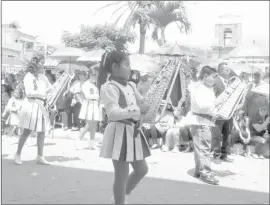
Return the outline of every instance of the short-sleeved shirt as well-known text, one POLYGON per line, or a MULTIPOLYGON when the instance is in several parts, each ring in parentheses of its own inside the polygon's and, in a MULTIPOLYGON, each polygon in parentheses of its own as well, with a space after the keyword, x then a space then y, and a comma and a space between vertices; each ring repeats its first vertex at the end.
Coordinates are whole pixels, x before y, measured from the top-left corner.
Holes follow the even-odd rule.
POLYGON ((137 90, 135 84, 130 82, 126 85, 123 85, 113 80, 105 83, 101 88, 100 95, 101 101, 103 104, 109 121, 118 121, 126 119, 130 119, 139 120, 140 116, 140 109, 137 104, 137 101, 142 99, 142 97, 138 91, 137 90), (122 108, 119 106, 119 102, 120 92, 119 90, 120 88, 125 97, 127 106, 126 108, 122 108))
POLYGON ((253 126, 253 124, 258 124, 262 125, 265 121, 268 118, 266 117, 265 119, 261 119, 263 118, 257 114, 257 116, 252 118, 250 121, 250 130, 251 136, 263 136, 265 134, 266 130, 264 130, 260 132, 257 131, 253 126))
POLYGON ((42 74, 38 74, 38 75, 37 79, 33 74, 32 75, 29 71, 25 76, 23 81, 24 83, 25 92, 26 96, 37 95, 43 98, 46 98, 46 94, 47 90, 48 89, 52 86, 51 85, 46 76, 42 74), (36 87, 36 89, 34 88, 36 87), (35 85, 36 83, 36 86, 35 85))

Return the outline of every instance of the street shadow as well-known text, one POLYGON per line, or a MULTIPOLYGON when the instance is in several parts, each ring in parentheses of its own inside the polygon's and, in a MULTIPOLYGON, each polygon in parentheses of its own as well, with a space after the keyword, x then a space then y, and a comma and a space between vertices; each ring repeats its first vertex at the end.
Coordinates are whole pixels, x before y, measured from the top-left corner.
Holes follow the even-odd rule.
MULTIPOLYGON (((227 177, 228 177, 236 175, 236 173, 234 173, 228 170, 213 170, 212 168, 212 172, 213 172, 215 176, 224 178, 227 177)), ((194 168, 189 170, 188 171, 187 173, 191 176, 194 177, 195 168, 194 170, 194 168)))
POLYGON ((6 154, 3 154, 1 155, 2 159, 8 157, 10 155, 6 154))
MULTIPOLYGON (((57 166, 39 166, 27 164, 20 166, 16 166, 7 159, 2 159, 2 203, 5 204, 95 204, 109 204, 112 196, 112 187, 114 174, 110 172, 74 168, 57 166)), ((213 186, 205 184, 196 183, 156 178, 146 177, 141 182, 139 186, 132 193, 128 200, 130 204, 221 204, 269 204, 269 193, 263 193, 217 186, 213 186)))
POLYGON ((46 160, 53 163, 54 162, 62 162, 73 161, 77 161, 82 160, 78 157, 72 157, 68 158, 70 157, 56 156, 46 156, 46 160))

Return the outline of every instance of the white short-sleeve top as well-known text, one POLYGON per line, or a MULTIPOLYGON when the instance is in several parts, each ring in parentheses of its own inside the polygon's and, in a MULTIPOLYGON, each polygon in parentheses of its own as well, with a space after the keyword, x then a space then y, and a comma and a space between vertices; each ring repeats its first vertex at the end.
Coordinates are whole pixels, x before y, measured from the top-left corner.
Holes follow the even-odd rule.
POLYGON ((24 83, 26 97, 35 97, 35 96, 46 99, 46 93, 48 89, 52 86, 46 76, 42 74, 38 74, 38 77, 36 77, 32 74, 29 71, 25 76, 23 81, 24 83), (35 83, 37 88, 36 90, 35 88, 35 83))

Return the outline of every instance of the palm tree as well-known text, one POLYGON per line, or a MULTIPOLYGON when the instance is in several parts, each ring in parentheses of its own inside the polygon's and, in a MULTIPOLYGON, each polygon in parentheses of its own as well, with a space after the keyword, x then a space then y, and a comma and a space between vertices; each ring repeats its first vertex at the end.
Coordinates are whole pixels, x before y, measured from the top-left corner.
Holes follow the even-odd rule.
POLYGON ((175 22, 181 32, 185 31, 186 33, 190 30, 191 26, 186 13, 186 9, 183 1, 154 1, 154 8, 151 12, 147 14, 149 16, 150 20, 150 21, 153 26, 152 38, 161 46, 163 46, 166 42, 165 34, 165 30, 168 25, 175 22))
POLYGON ((149 29, 149 22, 150 20, 148 15, 146 14, 152 9, 153 1, 120 1, 109 4, 108 4, 97 10, 94 14, 94 15, 99 11, 108 7, 118 5, 120 6, 114 11, 112 15, 115 15, 116 13, 120 13, 115 22, 115 26, 119 21, 128 11, 129 13, 125 21, 124 28, 129 31, 131 28, 135 28, 136 25, 139 24, 140 30, 140 42, 139 53, 143 55, 145 48, 145 43, 146 31, 148 27, 149 29))

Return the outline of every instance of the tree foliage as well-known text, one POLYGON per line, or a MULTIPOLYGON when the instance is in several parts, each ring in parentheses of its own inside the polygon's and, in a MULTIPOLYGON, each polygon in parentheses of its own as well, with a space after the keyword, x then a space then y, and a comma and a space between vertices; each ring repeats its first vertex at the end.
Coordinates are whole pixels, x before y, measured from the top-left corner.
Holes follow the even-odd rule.
POLYGON ((119 29, 117 28, 113 25, 102 25, 88 26, 82 25, 79 33, 73 33, 73 34, 66 31, 63 32, 62 37, 62 42, 68 47, 80 48, 86 51, 88 51, 98 49, 115 49, 120 50, 127 51, 126 46, 127 43, 134 43, 135 39, 135 35, 129 31, 128 31, 124 29, 119 29))
POLYGON ((153 4, 153 9, 148 14, 150 20, 150 24, 154 26, 153 27, 152 38, 161 46, 162 46, 166 43, 166 39, 165 32, 166 27, 172 23, 176 23, 178 27, 180 32, 186 32, 186 33, 190 30, 191 26, 191 24, 188 19, 185 6, 183 1, 154 1, 153 4))

